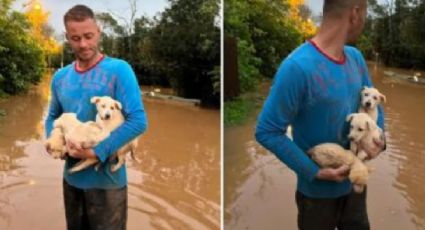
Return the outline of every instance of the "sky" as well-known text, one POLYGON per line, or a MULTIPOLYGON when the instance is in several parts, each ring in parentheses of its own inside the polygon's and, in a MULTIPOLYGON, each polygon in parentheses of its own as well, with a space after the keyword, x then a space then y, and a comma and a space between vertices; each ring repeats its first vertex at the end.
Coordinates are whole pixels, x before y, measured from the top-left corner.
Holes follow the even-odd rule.
MULTIPOLYGON (((84 4, 90 7, 96 12, 111 12, 128 18, 130 13, 128 0, 65 0, 61 1, 55 0, 39 0, 44 10, 50 11, 50 15, 48 23, 54 28, 57 36, 61 34, 64 30, 63 21, 63 16, 68 9, 77 4, 84 4)), ((168 0, 137 0, 137 11, 136 18, 144 15, 151 18, 164 10, 168 5, 168 0)), ((320 15, 322 10, 323 0, 305 0, 305 4, 312 10, 313 15, 320 15)), ((19 11, 24 11, 23 4, 29 2, 29 0, 16 0, 12 8, 19 11)), ((378 0, 379 3, 383 3, 388 0, 378 0)), ((120 24, 124 24, 121 21, 120 24)))
MULTIPOLYGON (((129 18, 130 13, 129 6, 129 0, 64 0, 60 1, 56 0, 38 0, 42 6, 43 10, 50 12, 50 16, 48 22, 54 29, 57 37, 65 30, 63 24, 63 16, 69 8, 77 4, 82 4, 86 5, 91 8, 96 12, 112 12, 119 15, 129 18)), ((136 18, 138 18, 142 15, 152 18, 152 17, 161 12, 168 6, 168 0, 137 0, 137 11, 136 18)), ((23 4, 29 2, 29 0, 17 0, 12 6, 13 9, 20 11, 24 11, 23 4)))
POLYGON ((323 0, 305 0, 305 4, 311 9, 314 15, 317 15, 321 13, 323 4, 323 0))
MULTIPOLYGON (((321 15, 323 4, 323 0, 305 0, 305 4, 312 10, 313 15, 321 15)), ((377 2, 380 4, 382 4, 387 2, 387 0, 378 0, 377 2)))

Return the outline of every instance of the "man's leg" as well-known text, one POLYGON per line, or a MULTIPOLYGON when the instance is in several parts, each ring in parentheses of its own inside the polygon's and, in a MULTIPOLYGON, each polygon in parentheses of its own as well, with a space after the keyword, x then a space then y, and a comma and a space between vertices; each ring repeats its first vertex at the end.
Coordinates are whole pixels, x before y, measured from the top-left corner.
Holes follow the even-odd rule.
POLYGON ((88 230, 89 226, 86 212, 85 211, 84 190, 76 188, 68 184, 64 178, 63 183, 63 190, 65 210, 67 227, 68 230, 88 230))
POLYGON ((298 228, 301 230, 335 230, 337 224, 338 214, 338 207, 340 198, 332 199, 328 199, 310 198, 297 191, 296 194, 296 201, 298 209, 298 228))
POLYGON ((105 189, 89 189, 85 191, 86 209, 90 225, 91 230, 126 230, 128 200, 127 202, 127 186, 119 189, 103 190, 105 189))
POLYGON ((357 193, 353 191, 349 194, 344 202, 342 210, 341 209, 342 214, 341 218, 338 224, 338 230, 369 230, 370 226, 368 218, 367 212, 366 197, 367 191, 366 187, 363 193, 357 193))

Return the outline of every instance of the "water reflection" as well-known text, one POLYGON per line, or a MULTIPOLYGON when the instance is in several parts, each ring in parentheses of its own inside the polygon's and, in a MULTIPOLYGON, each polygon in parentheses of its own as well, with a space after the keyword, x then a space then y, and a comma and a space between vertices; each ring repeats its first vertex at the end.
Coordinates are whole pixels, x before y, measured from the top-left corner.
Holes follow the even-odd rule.
MULTIPOLYGON (((129 210, 128 229, 220 229, 220 124, 219 111, 202 109, 191 105, 146 98, 144 101, 149 121, 149 130, 141 139, 137 153, 142 162, 138 164, 128 160, 129 190, 129 210)), ((0 108, 5 110, 6 116, 0 119, 0 229, 65 229, 65 223, 62 196, 62 179, 63 161, 52 159, 45 154, 42 147, 43 121, 46 114, 49 89, 48 79, 28 94, 0 101, 0 108)))
MULTIPOLYGON (((384 72, 388 70, 403 74, 414 74, 410 71, 388 68, 376 67, 370 64, 370 70, 376 87, 386 95, 388 103, 385 104, 386 118, 387 151, 371 163, 375 170, 370 179, 368 193, 368 210, 372 229, 425 229, 425 183, 425 122, 421 119, 425 118, 425 87, 396 79, 385 77, 384 72)), ((225 185, 224 193, 225 209, 225 229, 283 229, 296 229, 296 210, 294 194, 296 185, 295 177, 292 171, 282 164, 271 153, 263 154, 267 151, 254 142, 254 136, 255 116, 247 124, 238 127, 226 128, 224 141, 225 185)), ((265 89, 269 89, 269 84, 265 84, 265 89)), ((268 95, 266 90, 263 95, 268 95)))

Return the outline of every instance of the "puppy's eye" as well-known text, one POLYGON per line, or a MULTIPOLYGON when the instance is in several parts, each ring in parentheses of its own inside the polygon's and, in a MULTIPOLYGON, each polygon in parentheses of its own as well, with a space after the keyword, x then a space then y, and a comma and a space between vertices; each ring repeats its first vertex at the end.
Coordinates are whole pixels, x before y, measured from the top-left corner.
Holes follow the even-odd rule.
POLYGON ((358 128, 358 131, 362 132, 364 130, 362 128, 358 128))
POLYGON ((375 100, 379 99, 375 96, 372 98, 375 100))
POLYGON ((114 107, 110 107, 111 110, 114 110, 114 107))
POLYGON ((367 93, 364 94, 365 96, 369 96, 369 94, 367 93))
POLYGON ((103 105, 102 104, 102 108, 105 108, 107 106, 103 105))

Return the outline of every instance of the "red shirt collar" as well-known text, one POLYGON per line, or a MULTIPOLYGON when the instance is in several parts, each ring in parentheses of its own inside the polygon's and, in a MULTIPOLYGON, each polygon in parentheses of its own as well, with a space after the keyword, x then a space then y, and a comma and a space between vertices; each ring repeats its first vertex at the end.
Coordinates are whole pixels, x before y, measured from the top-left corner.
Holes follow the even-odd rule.
POLYGON ((310 40, 307 41, 314 46, 318 51, 328 59, 333 62, 337 64, 341 65, 345 63, 346 59, 345 53, 344 52, 343 56, 341 60, 334 59, 336 58, 331 57, 327 54, 319 47, 318 46, 314 41, 310 40))
POLYGON ((77 61, 74 62, 74 67, 76 71, 76 72, 81 73, 87 72, 88 71, 92 69, 99 63, 104 59, 105 55, 102 54, 94 64, 88 68, 84 70, 79 69, 77 63, 77 61))

